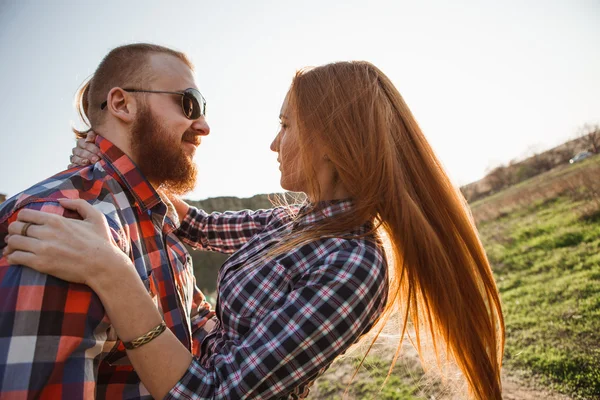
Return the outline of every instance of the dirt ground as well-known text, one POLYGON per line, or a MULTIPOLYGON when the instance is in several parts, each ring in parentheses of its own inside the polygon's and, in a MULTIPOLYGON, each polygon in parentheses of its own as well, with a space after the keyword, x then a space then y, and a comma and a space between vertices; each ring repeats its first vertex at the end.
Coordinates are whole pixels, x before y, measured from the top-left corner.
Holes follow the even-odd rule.
POLYGON ((539 384, 530 379, 519 378, 515 373, 505 372, 503 375, 503 400, 538 400, 542 399, 547 400, 571 400, 571 397, 561 394, 549 391, 545 389, 539 384))
MULTIPOLYGON (((459 391, 456 386, 442 384, 439 378, 433 373, 422 374, 419 357, 415 349, 409 344, 404 344, 401 357, 398 362, 409 375, 416 376, 416 380, 420 382, 428 382, 423 387, 419 395, 430 400, 463 400, 467 397, 459 391)), ((568 396, 554 392, 525 374, 505 369, 503 373, 503 400, 573 400, 568 396)), ((328 380, 334 382, 340 382, 346 385, 355 369, 351 362, 343 361, 337 362, 319 380, 328 380)), ((387 345, 378 340, 373 351, 382 359, 390 362, 396 350, 394 346, 387 345)), ((311 388, 311 399, 319 399, 330 398, 331 394, 322 393, 318 386, 311 388)), ((360 372, 356 379, 369 379, 365 372, 360 372)), ((348 400, 355 400, 355 396, 351 394, 344 398, 348 400)), ((339 391, 336 398, 342 398, 343 391, 339 391)))

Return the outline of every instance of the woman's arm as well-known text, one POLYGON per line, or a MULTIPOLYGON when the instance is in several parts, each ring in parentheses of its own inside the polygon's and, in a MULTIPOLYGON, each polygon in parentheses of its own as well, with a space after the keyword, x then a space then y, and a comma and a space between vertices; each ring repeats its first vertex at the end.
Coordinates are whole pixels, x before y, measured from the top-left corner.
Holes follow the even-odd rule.
MULTIPOLYGON (((264 230, 267 225, 275 218, 284 218, 286 212, 284 208, 263 209, 254 211, 250 210, 215 212, 209 214, 202 210, 188 205, 187 213, 183 219, 179 228, 175 233, 182 241, 195 248, 229 254, 238 250, 254 236, 264 230)), ((183 206, 179 206, 183 211, 183 206)))
POLYGON ((192 247, 225 253, 235 252, 253 236, 265 228, 269 221, 274 209, 260 210, 256 211, 244 210, 237 212, 214 213, 208 214, 202 210, 189 205, 177 195, 164 192, 173 205, 181 222, 180 228, 175 232, 177 236, 192 247))
MULTIPOLYGON (((125 342, 131 341, 143 335, 161 323, 161 316, 129 260, 121 260, 114 258, 100 267, 103 272, 90 280, 90 286, 98 295, 120 339, 125 342)), ((136 349, 127 351, 129 359, 143 383, 154 398, 161 399, 165 397, 186 372, 193 358, 190 353, 169 329, 148 343, 136 349)))

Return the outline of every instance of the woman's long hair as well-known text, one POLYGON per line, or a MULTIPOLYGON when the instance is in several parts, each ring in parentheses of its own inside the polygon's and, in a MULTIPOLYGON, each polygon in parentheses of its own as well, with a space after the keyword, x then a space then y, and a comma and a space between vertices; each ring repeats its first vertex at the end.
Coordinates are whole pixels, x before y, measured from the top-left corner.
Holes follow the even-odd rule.
MULTIPOLYGON (((384 250, 390 267, 388 302, 377 326, 382 327, 393 311, 401 310, 401 342, 410 319, 414 327, 417 351, 422 354, 422 339, 427 336, 432 341, 437 360, 447 357, 454 361, 464 374, 471 396, 480 399, 501 399, 501 368, 504 345, 504 324, 500 300, 491 269, 466 202, 451 182, 397 89, 379 69, 367 62, 341 62, 299 71, 293 80, 289 94, 289 103, 295 112, 299 130, 300 153, 303 166, 315 165, 313 149, 317 146, 328 156, 336 170, 337 178, 354 200, 355 207, 348 213, 319 225, 282 244, 278 252, 294 247, 299 243, 325 236, 338 236, 369 220, 375 221, 378 238, 386 238, 389 244, 384 250)), ((320 193, 316 172, 308 167, 305 179, 313 193, 320 193)), ((392 365, 396 362, 401 347, 400 343, 392 365)))

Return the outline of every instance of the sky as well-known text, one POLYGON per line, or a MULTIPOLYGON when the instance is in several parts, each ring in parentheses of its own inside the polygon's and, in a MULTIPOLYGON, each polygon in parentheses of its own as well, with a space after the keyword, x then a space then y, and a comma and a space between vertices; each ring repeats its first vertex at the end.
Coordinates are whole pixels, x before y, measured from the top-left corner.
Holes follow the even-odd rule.
POLYGON ((456 186, 482 178, 488 168, 552 147, 574 137, 584 123, 600 123, 600 1, 596 0, 413 1, 349 1, 308 0, 300 2, 283 0, 227 1, 70 1, 0 0, 0 192, 11 196, 66 168, 74 141, 70 125, 81 126, 73 105, 74 92, 110 49, 130 42, 152 42, 187 52, 196 66, 196 81, 207 102, 207 120, 212 130, 194 156, 199 168, 198 186, 187 198, 198 199, 219 196, 244 196, 281 191, 276 154, 268 149, 277 132, 280 107, 295 71, 303 67, 343 60, 368 60, 380 68, 395 83, 456 186))

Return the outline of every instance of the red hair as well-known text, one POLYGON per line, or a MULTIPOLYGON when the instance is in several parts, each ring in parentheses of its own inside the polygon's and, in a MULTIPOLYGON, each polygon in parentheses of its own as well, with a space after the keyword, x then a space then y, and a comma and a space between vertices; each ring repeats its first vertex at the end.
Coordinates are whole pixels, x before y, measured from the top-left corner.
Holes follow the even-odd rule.
MULTIPOLYGON (((340 62, 300 71, 295 76, 289 94, 289 102, 298 120, 300 151, 303 165, 315 165, 313 147, 318 146, 334 165, 338 179, 354 200, 356 205, 350 212, 317 226, 283 243, 276 252, 283 252, 303 242, 326 236, 340 236, 368 220, 375 221, 374 233, 389 242, 385 252, 389 265, 389 293, 386 308, 379 321, 381 327, 395 309, 402 310, 401 338, 405 336, 407 320, 411 321, 416 331, 416 349, 422 354, 421 342, 424 335, 433 340, 433 348, 438 360, 448 356, 462 370, 472 397, 479 399, 501 399, 501 369, 504 344, 504 323, 499 295, 491 269, 466 202, 460 192, 451 182, 400 94, 389 79, 378 68, 367 62, 340 62)), ((304 173, 312 194, 321 192, 315 171, 309 168, 304 173)), ((392 367, 401 351, 399 345, 392 367)))

